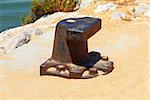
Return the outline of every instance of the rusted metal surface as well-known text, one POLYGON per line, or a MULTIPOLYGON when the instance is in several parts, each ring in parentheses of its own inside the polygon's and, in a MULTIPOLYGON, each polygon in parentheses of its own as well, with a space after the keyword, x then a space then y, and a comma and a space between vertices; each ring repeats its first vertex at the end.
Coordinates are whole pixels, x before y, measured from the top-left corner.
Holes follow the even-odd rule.
POLYGON ((49 75, 58 76, 66 78, 83 79, 92 78, 98 76, 98 70, 100 70, 104 72, 106 74, 112 71, 113 69, 113 62, 109 61, 108 62, 108 57, 104 56, 101 57, 100 53, 96 52, 92 52, 88 53, 88 44, 87 40, 92 36, 98 31, 100 30, 101 26, 101 19, 89 17, 86 17, 82 18, 71 18, 63 20, 58 23, 56 27, 55 37, 53 51, 52 57, 40 66, 40 75, 49 75), (85 74, 83 73, 87 71, 88 71, 88 74, 83 75, 85 74), (52 68, 54 68, 54 70, 49 70, 52 68), (67 72, 64 71, 68 70, 67 71, 67 72))

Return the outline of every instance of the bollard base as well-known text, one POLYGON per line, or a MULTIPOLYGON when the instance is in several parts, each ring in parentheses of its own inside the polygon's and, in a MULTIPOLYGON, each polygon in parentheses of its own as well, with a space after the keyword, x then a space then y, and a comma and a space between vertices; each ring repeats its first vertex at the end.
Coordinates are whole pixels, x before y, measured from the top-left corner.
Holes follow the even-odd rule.
POLYGON ((100 70, 104 72, 104 75, 109 73, 114 69, 113 64, 113 62, 109 61, 108 62, 108 57, 104 56, 100 57, 100 54, 95 52, 93 52, 89 53, 89 54, 91 58, 92 59, 88 62, 83 64, 81 62, 81 64, 65 63, 61 63, 51 58, 52 59, 49 59, 40 66, 40 73, 41 77, 43 75, 48 75, 57 76, 70 79, 86 79, 93 78, 99 76, 98 74, 98 70, 100 70), (86 73, 87 72, 89 73, 86 73), (84 74, 85 73, 87 74, 84 74))

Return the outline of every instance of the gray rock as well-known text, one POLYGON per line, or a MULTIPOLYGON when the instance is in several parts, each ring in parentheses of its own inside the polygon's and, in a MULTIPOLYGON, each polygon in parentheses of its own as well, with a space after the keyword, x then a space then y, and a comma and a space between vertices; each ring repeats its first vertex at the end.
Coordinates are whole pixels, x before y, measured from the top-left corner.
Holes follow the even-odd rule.
POLYGON ((150 16, 150 5, 148 4, 143 3, 139 3, 134 9, 133 11, 134 13, 134 17, 140 17, 141 15, 150 16))
POLYGON ((17 43, 15 48, 17 48, 23 45, 28 43, 31 39, 31 34, 27 32, 22 33, 20 36, 19 36, 15 39, 17 39, 17 43))
POLYGON ((89 6, 92 1, 93 0, 82 0, 81 5, 80 3, 80 8, 85 8, 89 6))
POLYGON ((80 8, 81 0, 74 0, 75 1, 75 5, 76 7, 72 10, 78 10, 80 8))
POLYGON ((28 43, 31 39, 31 35, 30 32, 25 32, 27 31, 24 32, 19 34, 12 37, 8 39, 9 40, 5 42, 0 45, 0 52, 5 52, 6 53, 10 51, 23 45, 28 43))
POLYGON ((113 12, 111 15, 111 20, 122 20, 120 19, 125 18, 126 14, 122 12, 113 12))
POLYGON ((43 31, 40 29, 38 28, 33 31, 35 35, 39 35, 43 34, 43 31))
POLYGON ((4 48, 1 44, 0 47, 0 52, 4 52, 4 48))

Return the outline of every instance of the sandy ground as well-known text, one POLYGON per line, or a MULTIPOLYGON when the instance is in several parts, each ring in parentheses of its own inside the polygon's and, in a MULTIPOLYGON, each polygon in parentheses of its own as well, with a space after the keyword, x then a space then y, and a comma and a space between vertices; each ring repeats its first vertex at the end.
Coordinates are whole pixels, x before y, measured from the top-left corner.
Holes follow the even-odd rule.
POLYGON ((137 19, 132 22, 116 21, 112 21, 108 20, 106 16, 100 15, 96 15, 103 19, 102 29, 89 40, 89 51, 99 51, 102 55, 109 56, 110 60, 114 62, 114 71, 107 75, 101 75, 97 77, 92 79, 82 80, 66 79, 57 77, 49 76, 39 76, 39 66, 51 56, 53 44, 54 34, 54 30, 50 30, 50 31, 44 34, 39 37, 34 37, 31 42, 7 54, 0 54, 0 100, 148 100, 149 87, 150 81, 148 83, 148 73, 150 69, 148 71, 148 60, 150 56, 148 56, 148 52, 149 48, 148 43, 149 43, 148 39, 150 31, 150 19, 146 18, 141 19, 137 19))
POLYGON ((103 27, 100 31, 89 40, 89 51, 96 51, 101 52, 102 55, 106 55, 110 57, 110 58, 114 63, 115 68, 111 74, 105 75, 101 75, 96 78, 85 80, 72 80, 49 76, 42 76, 44 77, 39 76, 39 65, 49 58, 51 54, 53 42, 53 30, 35 39, 31 42, 23 47, 19 48, 8 54, 1 54, 0 65, 1 66, 0 73, 0 96, 1 100, 28 100, 26 99, 33 100, 46 100, 44 99, 55 100, 63 99, 67 100, 72 99, 70 100, 86 99, 97 100, 101 99, 106 100, 124 100, 128 99, 133 100, 147 100, 148 88, 148 33, 150 32, 148 20, 142 22, 139 20, 133 23, 125 22, 104 22, 103 27))

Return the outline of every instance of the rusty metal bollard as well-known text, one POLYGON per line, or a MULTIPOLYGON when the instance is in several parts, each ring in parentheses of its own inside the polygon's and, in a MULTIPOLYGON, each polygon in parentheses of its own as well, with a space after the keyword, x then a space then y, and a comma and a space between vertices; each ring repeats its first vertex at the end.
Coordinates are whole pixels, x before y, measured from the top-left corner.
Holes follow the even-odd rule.
POLYGON ((101 26, 101 19, 89 17, 85 17, 81 18, 71 18, 60 21, 57 25, 56 28, 55 36, 54 45, 52 57, 40 66, 40 75, 49 75, 58 76, 66 78, 83 79, 92 78, 98 76, 98 70, 102 70, 106 74, 112 71, 113 69, 113 62, 109 61, 108 62, 108 57, 100 56, 100 53, 94 52, 92 52, 88 53, 88 45, 87 40, 92 36, 98 31, 100 30, 101 26), (89 71, 89 74, 87 75, 83 75, 85 71, 89 71), (52 68, 55 68, 55 70, 48 70, 52 68), (65 72, 67 69, 68 73, 65 72))

